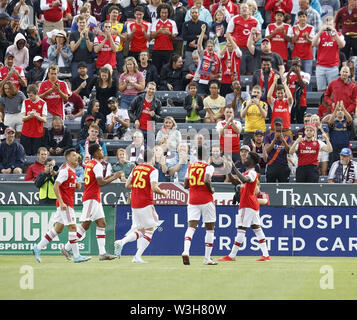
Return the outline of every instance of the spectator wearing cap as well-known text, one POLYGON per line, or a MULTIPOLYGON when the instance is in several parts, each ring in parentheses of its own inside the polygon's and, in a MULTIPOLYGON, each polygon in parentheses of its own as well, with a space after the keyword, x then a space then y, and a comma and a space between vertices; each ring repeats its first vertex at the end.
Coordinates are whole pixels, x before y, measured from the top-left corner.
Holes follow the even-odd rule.
POLYGON ((94 37, 93 32, 89 30, 86 20, 85 16, 80 15, 77 22, 78 24, 78 30, 70 33, 70 37, 69 40, 71 52, 73 53, 73 58, 71 63, 71 67, 72 79, 78 77, 78 72, 79 64, 85 63, 86 64, 88 76, 91 77, 94 73, 95 69, 95 65, 93 53, 94 37))
MULTIPOLYGON (((91 124, 96 122, 93 116, 89 115, 87 115, 83 120, 83 125, 81 125, 81 129, 79 133, 78 134, 77 141, 79 142, 85 140, 88 136, 88 130, 91 124)), ((100 140, 104 138, 103 130, 100 127, 99 132, 98 136, 100 140)))
POLYGON ((351 149, 347 148, 343 148, 339 154, 340 155, 340 159, 334 162, 331 166, 328 177, 328 182, 331 183, 357 183, 357 162, 352 160, 352 153, 351 149))
POLYGON ((282 183, 289 182, 290 170, 288 163, 288 156, 290 149, 290 145, 292 141, 291 137, 288 135, 283 133, 283 119, 279 117, 275 117, 274 122, 275 132, 271 132, 264 137, 264 150, 267 155, 266 164, 266 181, 270 183, 275 183, 277 182, 282 183))
POLYGON ((75 92, 74 93, 71 89, 71 82, 67 81, 68 92, 69 96, 67 101, 65 102, 64 106, 65 120, 70 120, 81 121, 81 117, 83 116, 84 112, 84 108, 85 104, 83 100, 80 95, 75 92))
POLYGON ((5 83, 9 81, 14 84, 17 89, 20 89, 20 87, 26 87, 27 85, 27 81, 23 69, 19 67, 14 65, 14 56, 12 52, 7 52, 5 55, 5 66, 3 66, 0 70, 0 89, 2 88, 5 83))
POLYGON ((318 160, 318 156, 320 151, 328 152, 332 152, 332 146, 326 133, 322 131, 322 136, 325 140, 326 144, 320 140, 315 139, 316 132, 316 128, 313 124, 309 124, 305 126, 305 136, 304 138, 300 136, 292 145, 289 151, 290 155, 291 155, 297 152, 298 162, 298 166, 296 170, 296 182, 303 183, 317 183, 319 179, 318 160))
POLYGON ((87 64, 83 61, 82 61, 78 63, 77 68, 77 75, 76 77, 72 77, 71 83, 73 91, 74 92, 78 94, 82 97, 82 99, 86 100, 90 97, 89 84, 90 84, 87 64))
POLYGON ((271 12, 270 19, 271 23, 275 23, 276 21, 276 14, 274 14, 278 11, 284 11, 284 15, 286 13, 290 14, 292 10, 293 6, 293 0, 283 0, 285 1, 279 0, 267 0, 265 3, 265 10, 271 12))
POLYGON ((68 44, 68 38, 66 33, 64 30, 60 30, 55 36, 56 44, 50 46, 48 50, 48 61, 50 65, 53 64, 58 65, 60 73, 66 73, 71 72, 70 67, 73 56, 70 46, 68 44))
POLYGON ((81 123, 81 128, 83 128, 85 122, 88 116, 90 116, 94 118, 94 123, 96 123, 100 128, 102 132, 106 132, 106 115, 100 112, 100 105, 99 101, 95 99, 96 100, 92 100, 88 107, 87 112, 82 116, 81 123))
POLYGON ((6 50, 7 47, 12 44, 8 38, 7 40, 6 33, 6 26, 10 23, 11 19, 11 18, 5 11, 4 13, 0 13, 0 61, 4 61, 4 58, 6 50))
POLYGON ((265 120, 268 115, 268 107, 267 103, 261 100, 262 92, 260 85, 256 85, 252 87, 251 98, 243 102, 242 107, 240 114, 241 118, 244 119, 244 123, 245 125, 243 137, 244 138, 243 143, 248 145, 253 137, 255 131, 260 130, 265 133, 266 129, 266 125, 265 120))
POLYGON ((288 45, 291 39, 288 35, 291 28, 290 24, 284 23, 284 19, 285 13, 284 9, 276 9, 274 13, 275 22, 272 21, 267 27, 265 31, 265 38, 270 40, 271 46, 271 51, 278 54, 283 60, 286 65, 289 58, 288 45))
POLYGON ((64 13, 67 9, 68 3, 68 1, 64 0, 40 0, 40 7, 43 12, 44 15, 43 32, 46 33, 54 29, 56 29, 63 30, 64 26, 63 25, 63 19, 64 13))
POLYGON ((41 56, 41 49, 42 41, 37 28, 36 26, 32 25, 33 26, 29 26, 27 30, 26 35, 27 44, 29 52, 29 63, 28 70, 31 70, 34 66, 34 65, 33 61, 35 57, 40 56, 41 56))
POLYGON ((110 97, 108 100, 108 106, 112 112, 106 116, 107 133, 112 136, 114 140, 118 140, 122 138, 130 125, 130 119, 127 110, 123 109, 119 109, 119 100, 115 97, 110 97))
POLYGON ((264 146, 263 141, 264 143, 264 134, 265 134, 263 130, 259 129, 255 131, 253 139, 251 139, 249 144, 247 145, 250 147, 251 151, 256 153, 259 155, 260 159, 259 163, 260 171, 261 174, 265 174, 266 167, 266 163, 267 155, 264 146))
POLYGON ((25 158, 25 152, 23 146, 19 143, 15 141, 15 131, 12 127, 8 127, 5 131, 5 135, 6 139, 0 145, 0 173, 5 174, 22 174, 24 168, 25 158))
MULTIPOLYGON (((246 171, 246 167, 245 167, 244 163, 248 155, 251 150, 249 146, 247 145, 242 145, 240 149, 240 159, 234 162, 235 165, 238 170, 243 173, 244 172, 246 171)), ((259 164, 256 164, 255 168, 254 166, 255 171, 259 173, 260 171, 259 164)), ((235 176, 235 172, 232 168, 231 174, 235 176)), ((228 176, 229 178, 229 175, 228 176)))
POLYGON ((25 37, 22 33, 18 33, 15 37, 14 42, 12 45, 7 48, 6 52, 11 52, 14 56, 14 65, 21 68, 23 70, 25 70, 29 65, 29 51, 27 47, 26 48, 27 41, 25 37))
POLYGON ((35 180, 38 175, 39 174, 44 171, 45 167, 45 163, 47 159, 48 155, 48 150, 44 147, 39 147, 36 153, 38 159, 31 165, 28 168, 26 172, 25 181, 35 181, 35 180))
POLYGON ((45 74, 45 70, 42 66, 44 59, 40 56, 35 56, 33 59, 33 66, 26 74, 26 78, 29 86, 31 84, 36 84, 41 82, 44 80, 45 74))
POLYGON ((39 98, 38 94, 38 90, 37 85, 33 84, 28 86, 27 91, 28 98, 23 101, 21 109, 21 113, 23 124, 21 133, 20 142, 23 146, 25 150, 26 155, 33 155, 37 153, 39 147, 44 146, 44 123, 46 122, 47 110, 47 106, 45 101, 39 98))
POLYGON ((320 91, 325 91, 329 83, 338 78, 339 72, 339 64, 340 60, 339 55, 339 50, 345 46, 345 42, 344 38, 341 33, 337 32, 335 28, 334 29, 333 17, 327 16, 324 20, 324 24, 320 30, 315 36, 312 41, 312 46, 317 47, 317 57, 316 70, 317 90, 320 91))
POLYGON ((293 105, 291 111, 291 123, 303 123, 304 115, 306 111, 307 105, 307 101, 306 97, 307 93, 307 87, 310 82, 310 74, 307 73, 301 70, 302 66, 301 59, 296 57, 292 60, 292 64, 288 72, 283 75, 283 79, 286 79, 288 86, 293 97, 293 105))
POLYGON ((69 129, 64 126, 63 121, 60 117, 54 117, 52 122, 52 126, 47 132, 46 141, 45 145, 48 150, 50 155, 55 156, 62 156, 66 150, 73 147, 73 143, 71 133, 69 129))
POLYGON ((43 33, 43 36, 41 48, 41 55, 44 59, 44 68, 46 68, 49 66, 48 61, 48 48, 52 45, 56 44, 56 34, 61 30, 55 29, 54 29, 51 31, 46 33, 43 33))

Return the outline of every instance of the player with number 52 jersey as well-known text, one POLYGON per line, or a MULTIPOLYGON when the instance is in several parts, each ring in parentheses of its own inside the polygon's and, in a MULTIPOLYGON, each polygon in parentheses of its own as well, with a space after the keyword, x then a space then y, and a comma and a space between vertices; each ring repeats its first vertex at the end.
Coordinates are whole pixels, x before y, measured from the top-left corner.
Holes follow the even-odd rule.
POLYGON ((189 202, 187 210, 188 220, 188 227, 185 234, 184 246, 184 250, 182 254, 183 264, 188 265, 190 264, 189 257, 189 253, 191 242, 199 221, 202 214, 202 220, 205 224, 206 229, 205 244, 205 253, 204 264, 209 265, 216 265, 217 263, 212 260, 210 256, 212 251, 214 238, 214 227, 216 219, 216 211, 212 195, 214 192, 211 182, 211 178, 215 169, 203 160, 207 156, 203 154, 205 149, 200 146, 197 149, 198 162, 191 163, 186 174, 184 184, 185 189, 189 189, 189 202))

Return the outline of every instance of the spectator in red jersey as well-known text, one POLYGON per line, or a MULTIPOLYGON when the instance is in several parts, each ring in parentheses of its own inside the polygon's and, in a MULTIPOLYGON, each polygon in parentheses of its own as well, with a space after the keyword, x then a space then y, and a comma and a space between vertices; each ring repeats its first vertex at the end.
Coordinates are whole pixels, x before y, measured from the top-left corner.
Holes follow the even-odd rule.
POLYGON ((322 136, 325 140, 326 144, 320 140, 315 139, 316 128, 313 124, 309 124, 305 126, 305 137, 299 136, 290 148, 289 154, 292 155, 297 151, 298 159, 298 166, 296 172, 296 182, 301 183, 317 183, 319 179, 318 160, 318 156, 320 151, 328 152, 329 153, 333 151, 333 149, 328 136, 323 130, 322 136))
POLYGON ((16 87, 18 89, 20 89, 20 87, 25 87, 27 86, 27 82, 23 69, 14 65, 14 54, 11 52, 7 52, 5 55, 5 66, 3 66, 0 70, 0 88, 2 88, 4 84, 8 81, 12 82, 16 87))
MULTIPOLYGON (((328 105, 332 106, 332 103, 337 103, 338 101, 342 101, 347 111, 352 115, 356 112, 357 88, 355 84, 348 82, 350 74, 350 69, 346 66, 341 68, 340 73, 340 77, 329 84, 327 89, 325 92, 324 97, 328 105)), ((331 110, 333 113, 334 109, 331 110)))
POLYGON ((348 60, 352 56, 357 56, 357 21, 356 17, 357 13, 357 0, 348 0, 348 4, 340 9, 336 14, 335 19, 335 27, 337 31, 341 31, 345 38, 346 44, 342 50, 348 60))
POLYGON ((63 25, 63 15, 64 13, 67 9, 68 4, 67 0, 40 0, 40 7, 43 12, 44 16, 43 31, 44 34, 51 31, 51 30, 56 29, 63 30, 64 26, 63 25))
POLYGON ((315 30, 313 26, 307 24, 307 15, 306 11, 298 11, 298 24, 293 27, 288 35, 290 37, 293 44, 292 58, 298 57, 301 59, 303 71, 312 74, 313 65, 313 61, 312 40, 315 35, 315 30))
POLYGON ((318 47, 317 53, 316 74, 317 86, 317 90, 321 92, 325 91, 329 83, 338 78, 339 70, 339 64, 340 60, 339 55, 339 49, 343 48, 345 44, 344 38, 341 33, 336 31, 333 25, 333 17, 327 16, 322 27, 312 40, 312 46, 318 47))
POLYGON ((41 83, 39 91, 39 97, 45 101, 47 105, 47 109, 48 113, 46 122, 45 127, 49 128, 52 122, 54 116, 64 117, 63 111, 64 109, 63 105, 68 99, 68 91, 66 83, 62 81, 58 80, 59 67, 56 65, 50 65, 48 72, 48 80, 41 83))
POLYGON ((235 16, 229 21, 227 29, 227 33, 230 33, 238 46, 242 51, 242 61, 240 70, 241 74, 251 74, 255 71, 253 60, 247 46, 248 38, 253 28, 255 28, 254 37, 254 42, 258 41, 261 37, 261 32, 259 23, 251 14, 249 7, 246 3, 242 3, 240 7, 240 15, 235 16))
POLYGON ((127 31, 128 35, 129 51, 128 56, 133 56, 139 62, 139 56, 140 52, 148 50, 148 41, 150 40, 151 24, 143 20, 145 11, 144 7, 138 5, 134 10, 135 20, 127 22, 127 31))
POLYGON ((278 10, 282 10, 286 13, 290 14, 292 10, 293 6, 293 1, 291 0, 267 0, 265 4, 265 10, 271 12, 271 18, 270 16, 271 23, 274 23, 276 21, 276 17, 275 12, 278 10))
POLYGON ((292 40, 288 35, 290 31, 291 27, 288 23, 284 23, 285 12, 282 8, 275 11, 275 22, 268 25, 265 32, 265 38, 269 39, 271 44, 271 51, 276 53, 280 55, 286 65, 289 57, 288 50, 288 43, 292 40))
POLYGON ((48 155, 48 150, 44 147, 39 147, 37 151, 37 154, 38 160, 33 163, 33 164, 29 166, 26 172, 25 181, 35 181, 36 177, 42 172, 44 171, 45 167, 45 163, 47 159, 48 155))
POLYGON ((307 86, 310 82, 310 74, 305 72, 301 71, 302 64, 300 58, 297 57, 292 60, 292 64, 288 72, 284 74, 283 78, 286 78, 288 86, 292 95, 294 99, 293 105, 291 111, 291 123, 303 123, 304 115, 306 111, 307 105, 306 96, 307 86))
POLYGON ((318 109, 318 113, 317 113, 321 120, 321 122, 326 123, 332 112, 331 109, 332 107, 334 110, 334 102, 332 105, 328 105, 328 104, 325 99, 323 94, 320 99, 320 103, 318 109), (326 117, 327 116, 329 117, 326 117))
POLYGON ((239 15, 240 12, 238 4, 230 0, 219 0, 219 1, 215 3, 210 6, 211 15, 214 17, 215 13, 218 9, 224 9, 226 16, 226 20, 228 23, 230 19, 237 15, 239 15))
POLYGON ((23 146, 25 150, 26 155, 34 155, 37 151, 39 147, 43 145, 44 128, 43 125, 46 121, 47 111, 47 106, 45 101, 39 98, 38 93, 38 89, 36 85, 32 84, 27 89, 27 94, 29 98, 25 100, 22 104, 21 112, 23 124, 21 133, 20 142, 23 146))
POLYGON ((118 36, 112 35, 112 25, 110 21, 106 21, 103 25, 103 34, 97 36, 94 40, 94 52, 98 54, 97 59, 96 66, 98 69, 109 63, 114 70, 117 64, 116 55, 116 51, 117 53, 120 43, 120 39, 118 36))
POLYGON ((157 9, 158 18, 152 25, 150 37, 154 39, 154 45, 152 53, 152 62, 156 67, 159 74, 163 65, 169 62, 171 55, 173 51, 173 40, 175 40, 178 34, 177 26, 174 20, 168 19, 170 10, 170 6, 165 3, 159 5, 157 9))

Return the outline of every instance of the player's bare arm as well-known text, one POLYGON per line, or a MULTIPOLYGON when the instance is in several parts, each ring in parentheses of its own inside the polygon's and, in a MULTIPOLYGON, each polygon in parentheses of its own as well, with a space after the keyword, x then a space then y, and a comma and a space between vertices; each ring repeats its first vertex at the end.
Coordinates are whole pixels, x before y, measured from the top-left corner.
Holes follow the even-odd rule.
POLYGON ((152 191, 156 193, 165 196, 163 197, 167 197, 168 196, 168 192, 165 190, 160 189, 157 182, 151 182, 152 191))
POLYGON ((189 189, 189 179, 187 178, 185 178, 184 183, 184 187, 185 189, 189 189))
POLYGON ((232 161, 232 167, 233 169, 240 181, 244 183, 251 182, 251 179, 247 176, 245 176, 236 168, 234 163, 232 161))
POLYGON ((101 177, 97 177, 96 179, 99 186, 103 186, 108 184, 112 182, 120 177, 120 173, 119 171, 112 174, 105 178, 101 177))

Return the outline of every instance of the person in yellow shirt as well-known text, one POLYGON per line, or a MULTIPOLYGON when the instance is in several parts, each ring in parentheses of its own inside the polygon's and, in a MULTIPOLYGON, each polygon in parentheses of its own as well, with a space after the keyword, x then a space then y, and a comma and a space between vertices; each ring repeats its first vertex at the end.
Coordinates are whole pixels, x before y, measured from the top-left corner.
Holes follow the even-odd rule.
POLYGON ((243 137, 243 144, 248 145, 253 138, 256 130, 261 130, 264 132, 266 131, 266 127, 265 120, 268 114, 268 105, 261 100, 262 92, 261 86, 257 85, 252 88, 251 100, 246 100, 243 104, 241 111, 241 117, 245 122, 245 127, 243 137))

